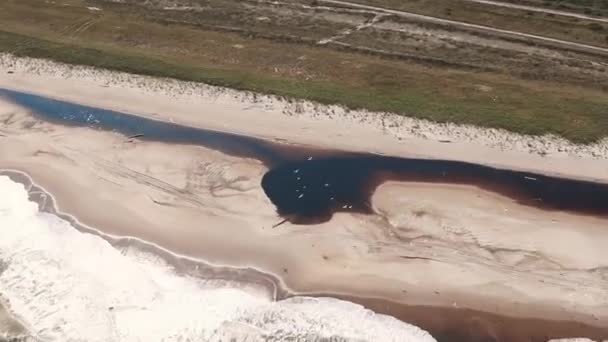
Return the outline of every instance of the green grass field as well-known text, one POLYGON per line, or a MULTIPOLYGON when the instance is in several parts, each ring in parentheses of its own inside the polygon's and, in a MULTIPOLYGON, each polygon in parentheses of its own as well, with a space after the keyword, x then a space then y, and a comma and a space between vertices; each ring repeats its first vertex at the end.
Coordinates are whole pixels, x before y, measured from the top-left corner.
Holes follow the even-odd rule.
POLYGON ((587 143, 608 136, 608 94, 602 89, 560 82, 523 79, 508 73, 485 72, 417 64, 413 62, 347 52, 300 42, 261 38, 242 33, 224 32, 191 25, 165 23, 150 19, 145 12, 133 8, 126 10, 115 4, 93 13, 85 8, 92 3, 76 0, 60 5, 36 0, 6 0, 0 4, 0 51, 23 56, 46 58, 62 62, 92 66, 140 74, 168 77, 327 103, 340 104, 352 108, 363 108, 375 111, 386 111, 443 122, 453 122, 500 128, 527 134, 555 133, 576 142, 587 143), (89 27, 78 32, 83 25, 89 27))

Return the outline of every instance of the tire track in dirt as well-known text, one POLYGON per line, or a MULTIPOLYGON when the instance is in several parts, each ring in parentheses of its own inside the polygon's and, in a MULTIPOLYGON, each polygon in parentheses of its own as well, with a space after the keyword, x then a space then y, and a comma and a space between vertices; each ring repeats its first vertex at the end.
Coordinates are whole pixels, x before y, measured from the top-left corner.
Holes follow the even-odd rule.
POLYGON ((378 14, 383 13, 390 14, 412 19, 429 22, 465 28, 480 30, 496 34, 507 35, 520 38, 524 38, 541 42, 556 44, 579 50, 595 52, 596 53, 608 54, 608 48, 601 47, 568 41, 552 38, 531 34, 495 28, 487 26, 474 24, 428 16, 414 13, 361 4, 338 0, 318 0, 318 3, 362 9, 373 11, 378 14))

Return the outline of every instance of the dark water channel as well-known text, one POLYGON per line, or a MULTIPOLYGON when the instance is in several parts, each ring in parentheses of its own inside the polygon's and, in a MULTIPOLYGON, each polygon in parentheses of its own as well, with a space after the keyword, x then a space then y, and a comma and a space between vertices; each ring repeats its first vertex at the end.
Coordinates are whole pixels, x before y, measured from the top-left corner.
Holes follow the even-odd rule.
POLYGON ((608 217, 608 184, 597 183, 496 168, 465 162, 389 157, 372 154, 302 148, 239 135, 183 126, 113 111, 99 109, 51 99, 35 95, 0 89, 0 95, 32 111, 38 118, 59 124, 118 132, 127 136, 140 135, 139 139, 145 140, 198 145, 217 150, 233 156, 259 159, 270 169, 263 177, 261 185, 281 216, 293 223, 307 224, 329 220, 335 212, 346 211, 372 214, 370 199, 377 186, 386 180, 393 180, 472 185, 507 196, 522 204, 549 210, 559 210, 608 217))

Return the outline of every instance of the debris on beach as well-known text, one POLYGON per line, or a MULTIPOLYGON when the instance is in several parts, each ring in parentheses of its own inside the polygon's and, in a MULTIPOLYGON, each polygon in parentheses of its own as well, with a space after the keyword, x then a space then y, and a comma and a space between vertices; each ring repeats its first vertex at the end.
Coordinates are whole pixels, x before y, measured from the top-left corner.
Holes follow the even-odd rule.
POLYGON ((285 219, 272 226, 272 228, 275 228, 287 222, 288 220, 289 219, 285 219))

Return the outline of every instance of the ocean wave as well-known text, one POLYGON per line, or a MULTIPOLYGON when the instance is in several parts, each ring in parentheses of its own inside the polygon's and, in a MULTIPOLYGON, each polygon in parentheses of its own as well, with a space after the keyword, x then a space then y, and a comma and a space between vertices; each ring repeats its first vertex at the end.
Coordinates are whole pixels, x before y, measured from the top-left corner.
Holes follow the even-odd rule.
POLYGON ((131 249, 118 250, 100 237, 78 231, 67 222, 52 214, 40 212, 36 203, 29 202, 26 188, 4 176, 0 176, 0 293, 8 300, 11 310, 26 326, 35 337, 44 341, 146 341, 329 341, 391 341, 430 342, 435 341, 427 332, 389 316, 377 314, 356 304, 331 298, 296 297, 275 302, 265 292, 233 282, 218 282, 177 274, 170 265, 154 255, 131 249))

